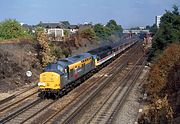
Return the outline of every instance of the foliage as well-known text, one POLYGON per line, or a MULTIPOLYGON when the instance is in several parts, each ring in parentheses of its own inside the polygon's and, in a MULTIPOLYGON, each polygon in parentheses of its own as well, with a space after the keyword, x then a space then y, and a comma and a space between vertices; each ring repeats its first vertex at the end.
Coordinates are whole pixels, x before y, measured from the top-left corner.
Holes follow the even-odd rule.
POLYGON ((70 56, 71 55, 71 51, 67 48, 64 48, 62 51, 62 52, 66 58, 70 56))
POLYGON ((70 34, 70 31, 68 30, 64 30, 64 34, 67 38, 70 34))
POLYGON ((5 39, 9 39, 18 38, 27 37, 31 35, 27 33, 29 32, 27 31, 22 27, 18 21, 10 19, 6 20, 0 23, 0 38, 5 39))
POLYGON ((62 58, 63 56, 62 49, 57 47, 56 47, 51 50, 52 52, 53 57, 54 56, 56 60, 62 58))
POLYGON ((153 65, 149 74, 149 82, 147 86, 146 85, 146 89, 149 94, 156 95, 162 91, 167 86, 169 82, 168 81, 168 75, 170 71, 174 66, 180 62, 180 44, 171 44, 162 54, 156 63, 153 65))
POLYGON ((150 30, 151 26, 147 25, 145 29, 150 30))
POLYGON ((141 116, 138 120, 138 123, 141 124, 162 124, 170 122, 172 122, 173 116, 173 111, 171 105, 170 105, 168 100, 167 95, 165 97, 156 99, 153 103, 149 105, 144 107, 144 109, 145 107, 147 112, 146 112, 143 114, 141 116))
POLYGON ((80 32, 80 35, 84 38, 86 38, 90 40, 95 40, 96 38, 96 34, 94 30, 92 29, 94 28, 88 27, 84 29, 80 32))
POLYGON ((49 45, 49 49, 50 47, 51 54, 54 58, 55 60, 59 59, 63 57, 62 49, 54 44, 55 43, 50 42, 49 45))
POLYGON ((111 20, 106 24, 106 28, 107 26, 111 31, 112 32, 122 32, 123 30, 121 26, 122 25, 117 25, 116 21, 115 20, 111 20))
POLYGON ((152 34, 152 35, 156 34, 156 33, 158 29, 156 24, 153 24, 149 29, 152 34))
POLYGON ((96 24, 94 27, 94 31, 95 31, 97 37, 102 39, 106 39, 110 36, 111 32, 112 31, 108 28, 100 24, 96 24))
POLYGON ((122 33, 123 29, 122 29, 121 25, 117 25, 116 21, 114 20, 110 20, 104 27, 102 24, 98 24, 94 25, 94 30, 96 34, 97 37, 104 40, 107 40, 109 37, 110 36, 113 34, 119 32, 117 33, 122 33))
POLYGON ((173 6, 174 10, 172 12, 168 11, 166 11, 166 12, 161 18, 160 28, 158 30, 155 35, 153 39, 152 49, 151 52, 151 56, 149 57, 153 57, 160 54, 157 54, 166 48, 168 44, 175 42, 180 42, 180 17, 177 6, 173 6))
POLYGON ((38 31, 40 32, 37 32, 37 39, 39 47, 39 55, 40 61, 43 67, 47 66, 46 65, 54 60, 54 58, 51 54, 51 52, 50 48, 48 44, 48 37, 46 33, 42 31, 38 31))
POLYGON ((36 32, 44 32, 45 29, 42 27, 38 27, 40 26, 36 27, 35 32, 37 33, 35 34, 39 34, 36 32))
POLYGON ((164 123, 171 122, 175 115, 178 111, 178 105, 175 100, 178 100, 179 85, 180 71, 179 73, 180 67, 180 44, 178 43, 174 43, 170 45, 164 51, 158 60, 152 67, 149 73, 148 84, 145 85, 145 90, 151 97, 151 101, 152 103, 147 106, 148 110, 145 115, 138 120, 145 121, 147 121, 147 117, 149 122, 150 120, 150 123, 164 123))

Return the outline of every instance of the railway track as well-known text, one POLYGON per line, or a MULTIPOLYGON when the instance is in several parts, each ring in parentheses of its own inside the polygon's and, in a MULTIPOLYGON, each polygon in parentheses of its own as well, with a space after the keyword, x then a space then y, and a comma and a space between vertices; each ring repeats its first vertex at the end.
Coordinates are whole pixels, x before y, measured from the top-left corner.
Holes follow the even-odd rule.
MULTIPOLYGON (((122 68, 118 68, 118 66, 115 71, 114 69, 114 75, 110 76, 107 81, 105 79, 103 87, 99 87, 98 90, 94 90, 94 94, 91 90, 92 94, 86 96, 84 99, 82 97, 81 101, 77 102, 78 104, 79 105, 74 105, 67 110, 68 111, 60 115, 55 119, 53 119, 52 123, 57 123, 55 122, 61 123, 65 123, 63 124, 70 123, 87 123, 88 121, 91 122, 91 118, 93 118, 93 116, 92 115, 98 111, 102 104, 105 104, 108 99, 112 97, 112 95, 116 90, 119 86, 120 89, 118 90, 122 90, 124 86, 126 81, 125 79, 128 78, 129 73, 131 75, 132 75, 131 71, 133 69, 129 67, 125 69, 121 72, 122 68), (115 80, 119 75, 118 76, 118 71, 125 74, 122 74, 119 83, 118 82, 116 86, 115 84, 115 80), (94 110, 92 113, 92 109, 94 110), (79 120, 80 117, 80 121, 76 121, 79 120), (97 102, 98 100, 99 102, 99 103, 97 102), (81 121, 82 118, 83 121, 81 121), (100 105, 96 105, 99 104, 100 104, 100 105), (82 116, 79 116, 80 115, 82 116)), ((130 57, 131 58, 133 55, 130 57)), ((100 118, 102 117, 101 115, 100 118)))
POLYGON ((21 91, 16 93, 16 94, 11 95, 8 97, 1 100, 0 101, 0 105, 7 103, 7 102, 12 100, 18 97, 19 96, 21 96, 23 94, 36 87, 34 84, 33 86, 31 86, 21 91))
POLYGON ((22 91, 17 94, 13 95, 13 97, 8 97, 8 98, 3 100, 3 102, 1 102, 0 107, 0 116, 4 116, 2 115, 5 114, 13 110, 14 109, 15 109, 19 106, 20 106, 26 102, 27 101, 31 99, 35 99, 33 98, 37 97, 37 95, 38 91, 37 93, 37 87, 33 86, 34 87, 29 88, 24 91, 22 91), (4 102, 5 101, 7 102, 4 102))
MULTIPOLYGON (((134 84, 138 78, 141 72, 142 72, 143 66, 142 67, 136 67, 136 64, 123 81, 125 83, 121 84, 123 85, 123 89, 122 87, 118 87, 111 93, 110 94, 104 101, 104 102, 101 106, 93 115, 87 122, 89 124, 103 124, 107 123, 111 124, 114 118, 122 106, 130 91, 134 85, 134 84), (132 76, 129 76, 130 75, 132 76)), ((143 65, 144 65, 144 60, 142 64, 143 65)), ((145 59, 143 58, 142 58, 143 60, 145 59)))
MULTIPOLYGON (((90 89, 93 89, 98 86, 97 82, 103 82, 103 80, 108 80, 108 76, 107 75, 111 75, 112 77, 113 72, 118 69, 115 66, 116 64, 122 65, 118 68, 121 69, 129 62, 127 61, 123 63, 125 64, 119 64, 121 63, 117 60, 121 59, 119 57, 116 61, 110 64, 108 69, 103 69, 99 75, 99 73, 94 77, 90 78, 89 81, 90 83, 85 84, 83 90, 77 92, 75 93, 79 94, 72 99, 69 99, 69 102, 66 102, 63 107, 63 105, 61 105, 60 109, 56 106, 59 105, 62 103, 62 99, 56 100, 58 101, 48 100, 42 100, 38 98, 33 100, 34 101, 29 102, 16 110, 11 112, 7 115, 0 118, 0 123, 43 123, 52 122, 52 119, 57 116, 60 112, 64 110, 64 108, 68 107, 72 102, 73 101, 81 100, 82 94, 87 95, 84 93, 92 90, 90 89), (43 118, 43 120, 38 119, 41 115, 43 118), (43 110, 46 109, 46 111, 43 110), (45 112, 45 114, 42 113, 45 112), (108 71, 108 74, 107 73, 108 71), (49 113, 46 113, 47 112, 49 113), (49 117, 46 117, 47 116, 49 117)), ((137 45, 135 48, 136 49, 137 45)), ((131 49, 130 51, 132 51, 131 49)))
MULTIPOLYGON (((69 117, 67 117, 69 110, 72 110, 81 108, 82 104, 84 104, 89 101, 87 100, 91 98, 88 98, 88 96, 91 97, 96 94, 96 92, 102 88, 108 83, 105 83, 110 81, 109 76, 111 77, 115 76, 113 74, 118 72, 119 70, 123 70, 128 63, 129 58, 128 60, 129 53, 128 55, 122 59, 121 57, 121 60, 122 61, 126 60, 124 61, 126 62, 120 62, 118 59, 120 59, 119 57, 115 62, 113 62, 114 64, 109 65, 109 67, 103 75, 100 74, 95 76, 96 77, 94 80, 94 75, 88 82, 87 80, 87 84, 88 84, 93 83, 91 84, 93 85, 86 88, 82 88, 82 90, 79 90, 79 95, 78 95, 64 105, 65 106, 61 105, 62 106, 58 108, 57 105, 48 109, 46 113, 44 113, 41 117, 37 117, 40 118, 46 116, 43 120, 39 120, 37 119, 31 123, 51 123, 55 122, 52 120, 56 120, 56 116, 58 116, 58 123, 63 123, 67 122, 65 120, 69 117), (68 106, 72 106, 68 109, 67 110, 65 109, 69 107, 68 106), (65 114, 60 114, 59 116, 59 113, 63 113, 65 114), (119 65, 119 67, 116 66, 119 65), (86 99, 84 98, 85 96, 86 98, 86 99), (76 104, 79 103, 79 105, 76 104), (94 83, 91 82, 96 82, 94 83), (49 113, 51 114, 48 114, 49 113)), ((129 50, 132 52, 128 52, 131 54, 136 48, 137 50, 137 45, 133 50, 129 50)), ((74 113, 76 112, 71 112, 74 113)))
POLYGON ((19 108, 15 111, 12 112, 5 116, 1 119, 0 118, 0 123, 15 124, 25 123, 28 120, 37 114, 42 111, 49 106, 55 102, 54 100, 43 100, 39 98, 37 98, 35 99, 28 104, 23 106, 19 108))

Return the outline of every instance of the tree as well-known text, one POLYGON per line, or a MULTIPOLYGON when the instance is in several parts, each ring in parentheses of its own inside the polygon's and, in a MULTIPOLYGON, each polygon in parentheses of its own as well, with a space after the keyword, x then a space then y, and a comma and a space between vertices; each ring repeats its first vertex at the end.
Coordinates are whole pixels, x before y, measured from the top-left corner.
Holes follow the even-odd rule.
POLYGON ((95 24, 97 25, 94 25, 94 30, 97 36, 97 37, 102 38, 104 37, 104 32, 103 25, 99 24, 95 24))
POLYGON ((153 24, 149 29, 150 31, 153 35, 156 34, 156 33, 158 29, 156 24, 153 24))
POLYGON ((150 30, 151 26, 147 25, 146 28, 148 30, 150 30))
POLYGON ((153 57, 158 55, 158 53, 159 53, 166 48, 168 44, 175 42, 180 42, 180 17, 177 6, 173 6, 174 10, 172 12, 170 11, 166 11, 166 13, 161 17, 161 21, 160 26, 155 35, 153 39, 151 56, 149 57, 153 57))
POLYGON ((18 38, 22 37, 27 36, 29 35, 27 31, 22 27, 18 21, 10 19, 6 20, 0 23, 0 37, 3 39, 7 39, 18 38))
POLYGON ((80 32, 81 36, 90 40, 92 40, 96 39, 96 34, 94 30, 92 29, 94 28, 88 27, 84 29, 80 32))
POLYGON ((54 60, 54 58, 51 54, 51 52, 48 42, 48 38, 47 34, 43 31, 39 30, 41 31, 37 32, 37 38, 39 49, 38 48, 39 52, 39 55, 40 61, 43 67, 47 66, 46 65, 54 60))
POLYGON ((107 39, 111 34, 111 30, 107 27, 104 26, 100 24, 96 24, 94 27, 94 30, 96 34, 96 36, 102 39, 107 39))
POLYGON ((122 32, 123 30, 121 26, 122 25, 117 25, 116 21, 115 20, 111 20, 106 24, 106 28, 107 27, 113 32, 122 32))
POLYGON ((178 7, 175 5, 173 5, 173 9, 175 9, 171 12, 174 13, 172 14, 179 15, 178 7))

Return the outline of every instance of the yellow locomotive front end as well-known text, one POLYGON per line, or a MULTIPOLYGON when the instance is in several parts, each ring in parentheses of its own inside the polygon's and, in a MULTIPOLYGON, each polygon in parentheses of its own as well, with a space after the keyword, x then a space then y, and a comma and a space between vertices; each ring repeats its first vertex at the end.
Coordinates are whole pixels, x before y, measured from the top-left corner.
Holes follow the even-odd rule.
POLYGON ((45 72, 41 74, 40 75, 40 83, 39 81, 38 85, 41 90, 55 90, 60 89, 60 75, 58 73, 52 72, 45 72))
POLYGON ((60 82, 61 84, 60 79, 60 75, 58 73, 52 72, 45 72, 41 74, 40 75, 40 82, 38 84, 40 94, 39 94, 41 98, 44 98, 49 96, 50 97, 53 95, 58 93, 61 87, 59 86, 61 86, 60 82))

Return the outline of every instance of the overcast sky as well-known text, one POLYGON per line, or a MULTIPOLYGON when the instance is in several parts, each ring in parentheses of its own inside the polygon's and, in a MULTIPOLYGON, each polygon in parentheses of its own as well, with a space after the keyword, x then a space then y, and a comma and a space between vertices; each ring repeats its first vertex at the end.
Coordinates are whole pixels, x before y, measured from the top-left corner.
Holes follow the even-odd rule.
POLYGON ((100 23, 105 24, 108 20, 112 19, 116 20, 118 24, 122 24, 123 28, 128 28, 134 26, 142 26, 151 25, 154 23, 156 15, 161 15, 167 10, 172 10, 173 3, 180 7, 180 0, 0 0, 0 21, 3 21, 5 19, 12 18, 24 23, 31 24, 36 24, 41 21, 46 22, 56 22, 64 20, 68 20, 70 23, 75 24, 86 22, 100 23))

